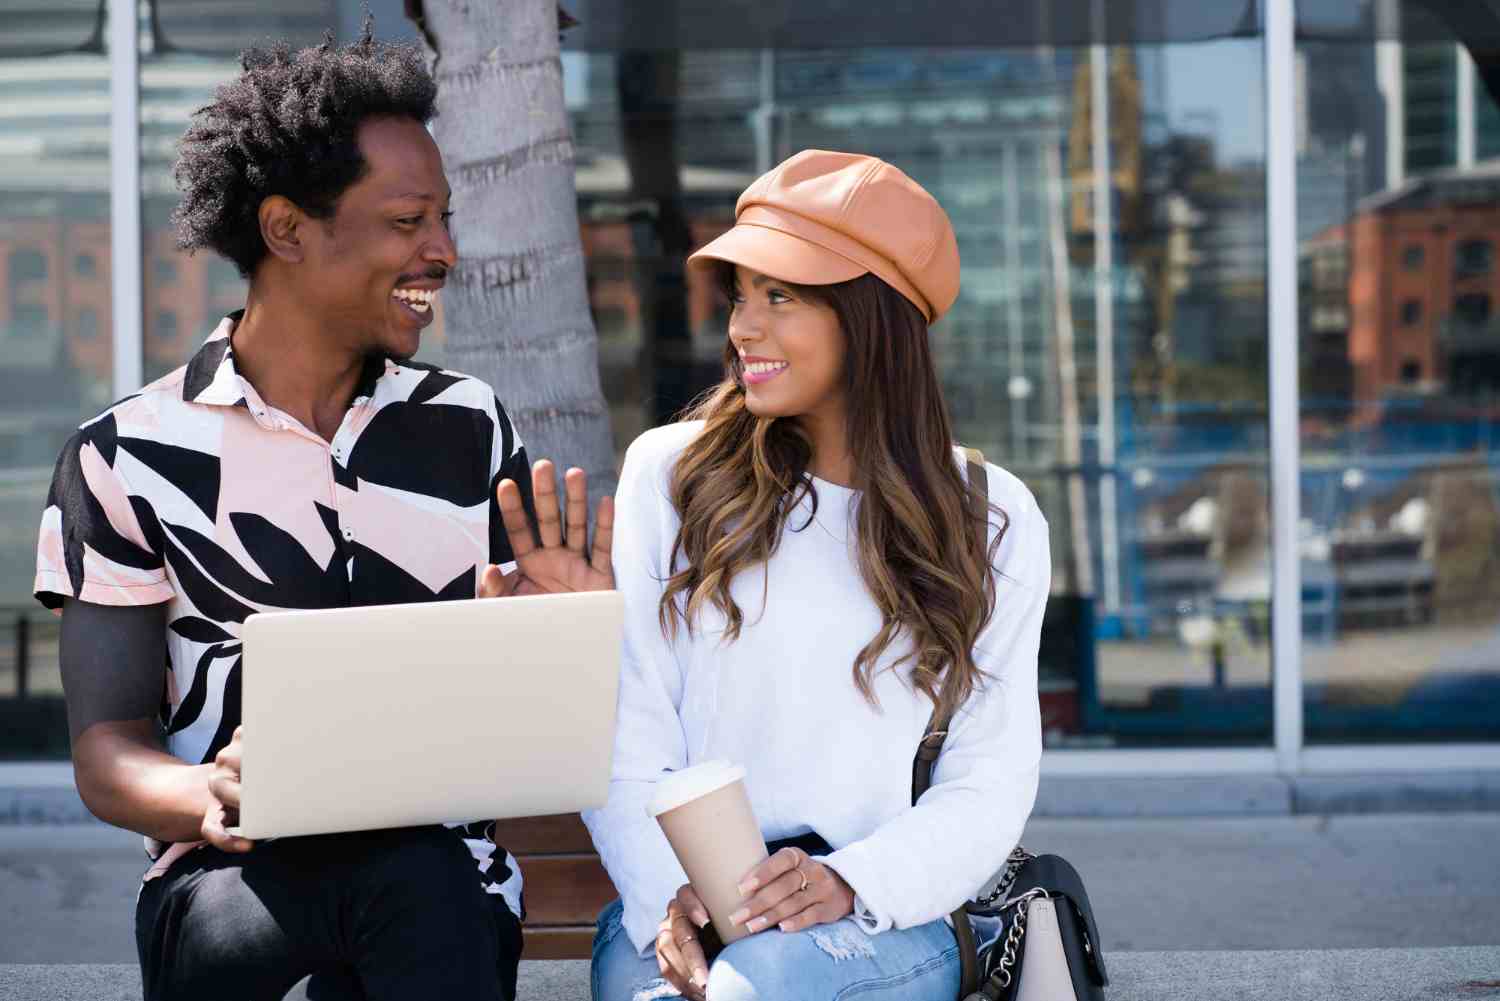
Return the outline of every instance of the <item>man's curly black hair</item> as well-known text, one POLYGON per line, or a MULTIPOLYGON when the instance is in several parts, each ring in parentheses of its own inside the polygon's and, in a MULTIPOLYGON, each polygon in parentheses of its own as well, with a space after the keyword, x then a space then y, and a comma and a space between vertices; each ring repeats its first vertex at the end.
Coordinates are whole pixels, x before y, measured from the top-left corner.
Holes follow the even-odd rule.
POLYGON ((375 42, 372 22, 367 20, 361 39, 348 45, 336 47, 330 34, 321 45, 293 51, 286 43, 246 50, 241 57, 243 73, 215 91, 214 102, 198 110, 181 141, 173 173, 183 196, 173 216, 180 249, 210 248, 234 263, 243 277, 249 278, 268 252, 260 233, 258 211, 264 198, 283 195, 316 219, 332 217, 338 197, 362 176, 367 166, 357 144, 358 127, 371 117, 408 117, 426 125, 435 115, 436 85, 417 46, 375 42))

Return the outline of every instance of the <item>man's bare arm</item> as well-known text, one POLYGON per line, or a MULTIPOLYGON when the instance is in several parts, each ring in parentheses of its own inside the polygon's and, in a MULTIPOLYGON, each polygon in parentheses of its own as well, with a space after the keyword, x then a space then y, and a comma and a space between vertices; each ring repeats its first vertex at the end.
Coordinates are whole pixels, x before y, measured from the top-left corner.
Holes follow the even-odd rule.
POLYGON ((190 765, 165 752, 157 716, 164 688, 166 664, 166 605, 119 607, 68 600, 63 610, 60 655, 77 788, 90 811, 106 822, 168 842, 201 840, 205 815, 216 803, 208 788, 213 765, 190 765))

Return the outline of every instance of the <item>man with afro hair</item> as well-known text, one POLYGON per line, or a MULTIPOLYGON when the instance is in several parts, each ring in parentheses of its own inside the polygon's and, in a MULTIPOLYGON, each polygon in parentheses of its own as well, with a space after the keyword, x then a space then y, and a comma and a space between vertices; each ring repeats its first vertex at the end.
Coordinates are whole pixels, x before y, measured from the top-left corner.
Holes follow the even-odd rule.
POLYGON ((512 1000, 520 947, 520 871, 483 822, 250 842, 233 834, 240 794, 240 626, 251 613, 613 587, 608 560, 611 508, 602 503, 593 552, 578 545, 587 486, 576 469, 566 477, 571 548, 562 544, 552 466, 538 462, 535 496, 526 452, 493 392, 479 380, 411 361, 457 253, 448 228, 450 194, 440 154, 426 127, 434 113, 435 84, 416 48, 375 43, 369 26, 351 45, 248 50, 241 75, 218 90, 183 137, 175 173, 183 196, 175 217, 182 248, 221 253, 250 281, 245 307, 222 320, 189 363, 83 425, 61 453, 41 527, 35 595, 62 614, 61 656, 77 788, 99 818, 145 835, 153 862, 137 900, 136 929, 146 999, 278 999, 302 980, 311 998, 512 1000))

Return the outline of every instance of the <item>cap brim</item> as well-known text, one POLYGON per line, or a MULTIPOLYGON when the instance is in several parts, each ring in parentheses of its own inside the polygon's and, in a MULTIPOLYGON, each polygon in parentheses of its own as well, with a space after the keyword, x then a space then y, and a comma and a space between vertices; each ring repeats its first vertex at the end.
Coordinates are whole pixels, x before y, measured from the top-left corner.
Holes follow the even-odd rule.
POLYGON ((740 265, 777 279, 802 285, 826 285, 850 280, 870 272, 868 268, 826 248, 783 231, 753 224, 738 224, 687 258, 690 267, 711 267, 716 260, 740 265))

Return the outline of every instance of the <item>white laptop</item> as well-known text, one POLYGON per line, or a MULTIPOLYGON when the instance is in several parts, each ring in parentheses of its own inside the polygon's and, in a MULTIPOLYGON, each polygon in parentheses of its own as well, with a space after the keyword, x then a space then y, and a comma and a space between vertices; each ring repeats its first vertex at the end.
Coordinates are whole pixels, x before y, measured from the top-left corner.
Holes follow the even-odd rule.
POLYGON ((242 719, 244 725, 240 822, 237 833, 250 839, 573 812, 602 805, 607 797, 615 722, 623 607, 618 591, 256 614, 243 626, 242 719))

